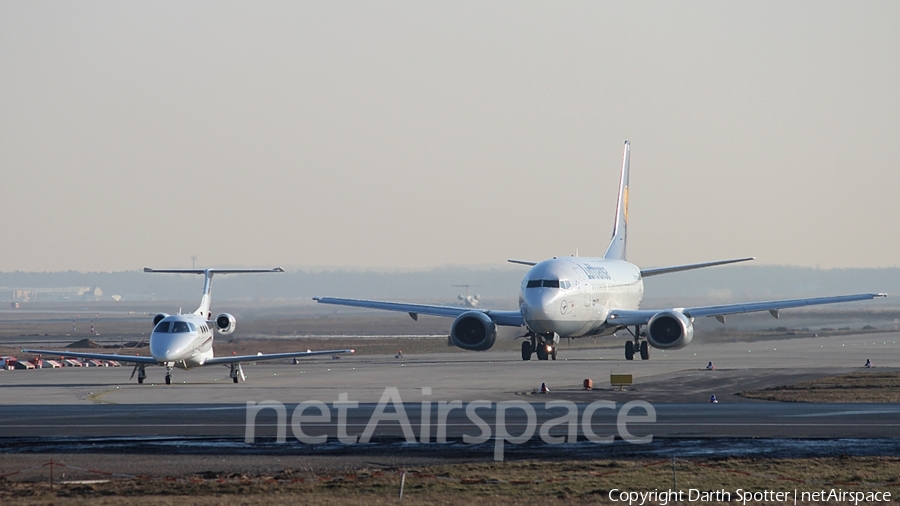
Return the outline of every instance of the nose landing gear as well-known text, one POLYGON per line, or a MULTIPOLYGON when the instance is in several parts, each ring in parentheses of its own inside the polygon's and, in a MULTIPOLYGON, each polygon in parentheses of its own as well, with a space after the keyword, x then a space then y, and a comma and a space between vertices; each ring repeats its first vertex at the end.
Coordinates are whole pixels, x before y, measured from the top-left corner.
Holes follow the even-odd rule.
POLYGON ((523 361, 530 361, 532 353, 536 354, 538 360, 547 360, 549 359, 556 360, 558 355, 558 347, 559 337, 556 333, 542 334, 537 334, 530 332, 524 337, 531 339, 522 343, 522 357, 523 361))

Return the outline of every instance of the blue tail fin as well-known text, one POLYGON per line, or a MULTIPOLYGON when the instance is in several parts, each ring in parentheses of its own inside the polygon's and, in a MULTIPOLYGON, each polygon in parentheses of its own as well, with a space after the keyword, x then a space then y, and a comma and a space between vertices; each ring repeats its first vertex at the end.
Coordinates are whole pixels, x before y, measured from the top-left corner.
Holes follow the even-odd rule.
POLYGON ((630 145, 629 141, 625 141, 623 158, 616 213, 616 219, 611 240, 606 252, 603 258, 612 259, 626 260, 626 250, 628 217, 629 171, 630 145))

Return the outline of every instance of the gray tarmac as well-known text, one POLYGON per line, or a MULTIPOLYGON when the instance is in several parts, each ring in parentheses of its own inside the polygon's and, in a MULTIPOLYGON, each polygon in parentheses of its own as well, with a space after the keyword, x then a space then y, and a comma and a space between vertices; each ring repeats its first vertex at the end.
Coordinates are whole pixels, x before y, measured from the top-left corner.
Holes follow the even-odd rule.
MULTIPOLYGON (((654 350, 650 361, 625 361, 619 348, 571 349, 562 344, 558 361, 523 361, 513 352, 458 353, 394 356, 345 356, 338 360, 315 357, 295 365, 287 362, 244 364, 247 382, 232 384, 225 366, 176 371, 173 385, 162 384, 163 368, 148 369, 148 381, 141 386, 129 378, 131 368, 74 368, 0 372, 3 402, 0 406, 0 436, 8 448, 85 440, 97 441, 119 439, 134 442, 216 440, 219 447, 246 439, 252 426, 254 442, 270 444, 282 430, 288 442, 299 443, 299 436, 290 423, 297 421, 306 435, 327 436, 326 443, 338 443, 339 430, 345 432, 344 441, 358 441, 372 423, 369 442, 434 442, 442 430, 450 443, 485 434, 495 440, 499 426, 513 436, 530 433, 529 440, 541 444, 540 427, 568 412, 547 402, 572 403, 577 411, 574 438, 581 442, 595 435, 623 437, 619 417, 631 401, 646 401, 656 416, 649 419, 647 407, 630 408, 628 414, 639 417, 627 425, 631 437, 653 436, 654 440, 738 438, 887 439, 900 435, 900 405, 776 403, 745 399, 735 393, 859 370, 868 358, 882 371, 900 366, 900 346, 896 332, 746 343, 736 342, 693 345, 678 351, 654 350), (331 419, 313 422, 297 417, 296 405, 312 401, 323 402, 331 419), (633 373, 634 384, 622 392, 609 386, 609 374, 633 373), (250 417, 248 405, 284 406, 284 415, 268 407, 250 417), (346 409, 346 419, 339 423, 338 400, 359 404, 346 409), (460 403, 440 420, 439 405, 455 401, 460 403), (398 403, 409 422, 407 433, 396 412, 398 403), (585 378, 593 379, 596 389, 587 392, 580 386, 585 378), (465 409, 478 400, 485 404, 472 415, 465 409), (596 401, 605 402, 586 418, 584 412, 596 401), (498 416, 498 402, 519 402, 504 406, 502 421, 498 416), (543 382, 551 389, 549 394, 537 393, 543 382), (709 404, 710 395, 717 395, 718 404, 709 404), (532 419, 522 402, 535 411, 532 419), (705 370, 711 360, 717 370, 705 370), (477 422, 486 423, 486 433, 477 422)), ((546 437, 566 436, 569 427, 565 422, 548 425, 546 437)), ((306 416, 320 413, 314 408, 306 416)))

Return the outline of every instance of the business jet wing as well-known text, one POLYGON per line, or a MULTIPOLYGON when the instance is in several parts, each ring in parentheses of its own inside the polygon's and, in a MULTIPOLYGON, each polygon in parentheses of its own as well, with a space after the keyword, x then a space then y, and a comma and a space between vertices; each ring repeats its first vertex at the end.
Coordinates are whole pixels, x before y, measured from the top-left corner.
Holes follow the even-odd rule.
MULTIPOLYGON (((887 296, 886 292, 848 295, 798 299, 743 303, 676 309, 691 318, 704 316, 722 318, 728 315, 755 312, 768 311, 777 318, 779 310, 783 309, 837 303, 867 300, 887 296)), ((607 322, 612 325, 630 326, 647 324, 651 318, 663 310, 633 310, 613 309, 608 315, 607 322)))
POLYGON ((320 303, 402 312, 408 313, 412 319, 417 320, 419 314, 432 316, 449 317, 455 318, 465 313, 474 311, 484 313, 495 323, 502 326, 524 326, 524 319, 519 311, 478 309, 474 308, 419 304, 353 299, 326 297, 314 297, 313 299, 320 303))
POLYGON ((332 355, 348 353, 355 353, 354 349, 344 349, 342 350, 328 350, 266 354, 214 357, 205 361, 203 365, 209 365, 228 364, 244 362, 248 362, 294 358, 302 358, 320 355, 332 355))
POLYGON ((112 361, 140 364, 151 364, 155 365, 159 363, 153 357, 133 355, 128 355, 97 353, 88 353, 52 350, 21 349, 22 353, 31 353, 45 356, 54 356, 89 359, 100 360, 114 360, 112 361))

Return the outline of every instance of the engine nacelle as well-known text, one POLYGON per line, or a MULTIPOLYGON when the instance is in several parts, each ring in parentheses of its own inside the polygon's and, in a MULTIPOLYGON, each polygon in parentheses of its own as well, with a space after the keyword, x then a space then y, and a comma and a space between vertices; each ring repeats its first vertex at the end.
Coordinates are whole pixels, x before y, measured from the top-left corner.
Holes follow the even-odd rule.
POLYGON ((495 342, 497 334, 497 329, 496 325, 485 313, 478 311, 469 311, 457 317, 452 324, 450 335, 452 343, 456 346, 469 351, 484 351, 490 349, 495 342))
POLYGON ((647 328, 647 339, 651 346, 660 349, 678 349, 686 347, 692 341, 693 335, 693 326, 690 319, 679 311, 664 311, 657 314, 648 321, 647 328))
POLYGON ((231 315, 226 313, 222 313, 216 317, 215 322, 217 329, 221 334, 225 335, 230 334, 235 330, 236 322, 235 318, 231 315))
POLYGON ((154 329, 158 323, 165 318, 169 316, 168 314, 164 313, 159 313, 154 316, 153 321, 153 323, 154 329))

